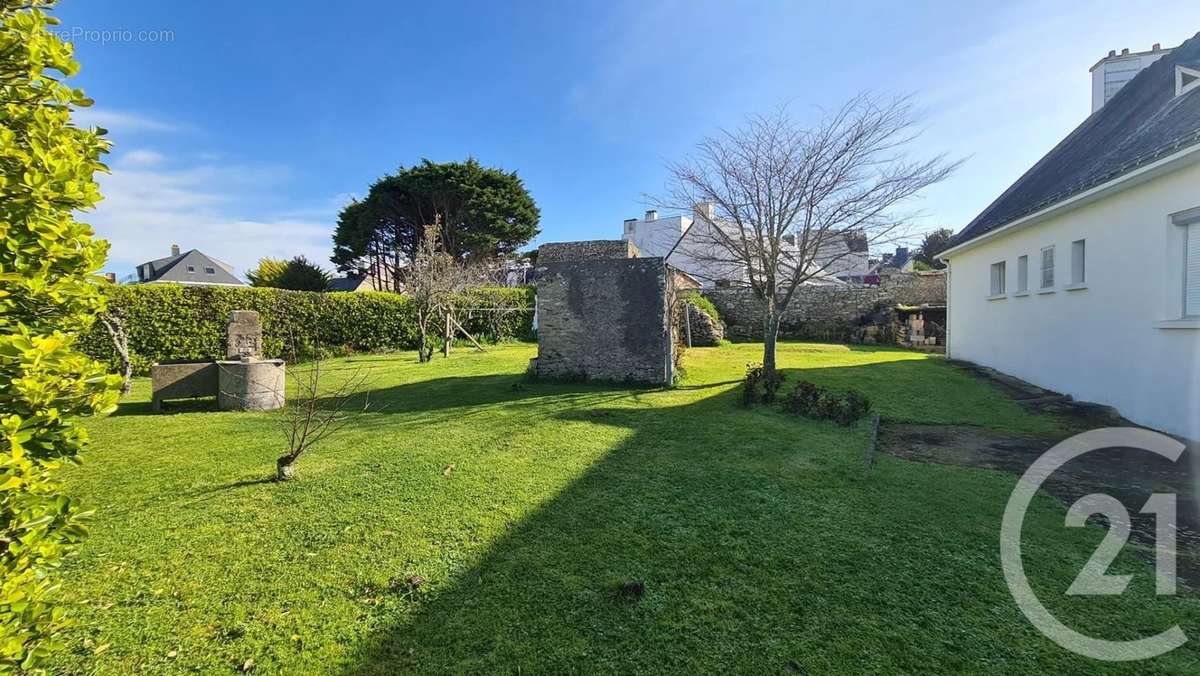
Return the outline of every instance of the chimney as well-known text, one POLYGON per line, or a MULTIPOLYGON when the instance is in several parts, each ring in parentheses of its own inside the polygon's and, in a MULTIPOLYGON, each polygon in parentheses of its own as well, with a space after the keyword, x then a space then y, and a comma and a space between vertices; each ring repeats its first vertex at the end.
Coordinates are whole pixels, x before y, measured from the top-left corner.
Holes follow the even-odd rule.
POLYGON ((648 222, 656 220, 658 215, 657 211, 652 209, 653 210, 646 210, 644 220, 648 222))
POLYGON ((626 233, 630 233, 634 230, 637 219, 633 218, 624 220, 624 230, 626 233))
POLYGON ((178 256, 180 253, 180 246, 177 244, 171 244, 171 256, 178 256))
POLYGON ((1163 48, 1162 43, 1154 43, 1149 51, 1134 53, 1128 48, 1121 49, 1119 53, 1115 50, 1110 50, 1106 56, 1090 69, 1092 84, 1091 109, 1093 113, 1103 107, 1119 90, 1142 70, 1171 52, 1171 48, 1163 48))
POLYGON ((712 222, 715 218, 715 204, 711 202, 702 202, 694 205, 694 213, 696 218, 712 222))

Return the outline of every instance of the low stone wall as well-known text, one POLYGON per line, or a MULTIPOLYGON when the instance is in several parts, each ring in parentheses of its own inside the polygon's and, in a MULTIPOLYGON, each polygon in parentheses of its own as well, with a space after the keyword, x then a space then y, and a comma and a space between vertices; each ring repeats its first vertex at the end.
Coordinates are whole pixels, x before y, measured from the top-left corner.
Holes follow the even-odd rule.
POLYGON ((725 338, 725 327, 693 304, 683 301, 689 307, 686 316, 690 319, 689 326, 692 345, 697 347, 716 346, 725 338))
MULTIPOLYGON (((913 306, 928 305, 941 306, 946 304, 946 285, 944 272, 899 274, 886 279, 878 286, 805 286, 798 290, 783 318, 780 333, 783 338, 846 342, 857 342, 869 337, 875 342, 896 342, 895 311, 896 305, 913 306)), ((749 289, 707 289, 702 292, 718 309, 729 337, 744 338, 761 338, 763 329, 762 306, 749 289)))
POLYGON ((544 245, 540 252, 537 272, 538 338, 537 376, 553 378, 609 380, 663 384, 672 382, 674 357, 670 303, 671 293, 667 267, 662 258, 620 258, 600 260, 570 260, 546 264, 544 245))

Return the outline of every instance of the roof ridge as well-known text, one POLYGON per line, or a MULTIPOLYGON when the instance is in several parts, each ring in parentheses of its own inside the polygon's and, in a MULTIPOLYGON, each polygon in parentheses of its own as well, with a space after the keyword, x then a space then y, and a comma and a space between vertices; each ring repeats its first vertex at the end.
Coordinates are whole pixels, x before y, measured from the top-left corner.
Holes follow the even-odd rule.
POLYGON ((1200 143, 1200 96, 1175 96, 1175 65, 1200 63, 1200 36, 1198 32, 1136 75, 1102 107, 1089 115, 966 225, 952 240, 952 246, 959 245, 1095 186, 1114 179, 1149 162, 1200 143))

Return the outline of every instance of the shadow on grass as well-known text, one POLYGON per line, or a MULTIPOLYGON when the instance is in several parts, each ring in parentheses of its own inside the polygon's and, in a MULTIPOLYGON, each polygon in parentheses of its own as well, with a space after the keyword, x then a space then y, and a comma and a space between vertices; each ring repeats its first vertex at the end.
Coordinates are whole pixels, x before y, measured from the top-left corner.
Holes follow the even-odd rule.
POLYGON ((218 412, 216 397, 207 397, 194 399, 174 400, 163 402, 163 409, 160 413, 153 411, 151 401, 128 401, 120 403, 116 411, 111 413, 111 417, 136 416, 155 416, 202 412, 218 412))
MULTIPOLYGON (((913 540, 914 528, 940 530, 919 507, 899 516, 879 508, 886 486, 861 480, 861 459, 868 433, 863 423, 849 429, 740 406, 740 388, 735 387, 679 406, 616 407, 564 405, 554 415, 558 420, 616 426, 633 432, 571 484, 491 545, 481 561, 470 569, 417 595, 394 626, 384 628, 361 645, 347 673, 439 672, 728 671, 772 672, 837 668, 819 660, 805 667, 804 645, 817 654, 845 655, 844 667, 853 663, 864 642, 833 649, 806 644, 806 631, 825 638, 854 633, 858 622, 886 626, 894 621, 923 621, 951 636, 959 622, 944 627, 945 611, 915 596, 889 599, 890 608, 876 608, 875 597, 893 593, 898 580, 959 573, 937 570, 918 553, 898 562, 894 553, 913 540), (644 588, 644 594, 622 593, 628 588, 644 588)), ((909 360, 830 368, 789 369, 785 391, 803 377, 834 388, 856 387, 881 402, 887 413, 916 417, 963 414, 980 415, 969 407, 1006 404, 992 392, 933 362, 909 360)), ((414 405, 423 409, 526 401, 540 396, 581 397, 607 391, 536 385, 514 390, 510 377, 450 378, 383 392, 400 406, 414 405)), ((695 391, 738 383, 728 380, 680 387, 695 391)), ((991 555, 993 546, 982 541, 970 543, 991 555)), ((877 654, 876 665, 901 667, 877 654)))
MULTIPOLYGON (((780 575, 794 567, 798 557, 843 557, 791 527, 831 495, 802 487, 828 458, 800 458, 787 438, 806 433, 819 447, 859 446, 866 435, 821 423, 810 426, 782 415, 741 408, 736 388, 678 406, 629 407, 565 406, 552 415, 566 424, 584 422, 629 429, 634 433, 491 547, 482 562, 420 599, 407 619, 364 642, 349 673, 442 672, 541 672, 677 670, 716 670, 730 663, 777 671, 787 666, 786 642, 775 640, 801 625, 806 612, 800 600, 820 587, 809 575, 780 575), (622 585, 632 579, 644 584, 644 596, 622 594, 622 585)), ((538 388, 525 393, 499 388, 517 398, 545 395, 538 388)), ((493 401, 486 384, 470 400, 493 401)), ((446 391, 459 391, 467 382, 446 382, 446 391)), ((850 453, 845 471, 858 467, 857 454, 850 453)), ((558 391, 559 397, 596 394, 558 391)))

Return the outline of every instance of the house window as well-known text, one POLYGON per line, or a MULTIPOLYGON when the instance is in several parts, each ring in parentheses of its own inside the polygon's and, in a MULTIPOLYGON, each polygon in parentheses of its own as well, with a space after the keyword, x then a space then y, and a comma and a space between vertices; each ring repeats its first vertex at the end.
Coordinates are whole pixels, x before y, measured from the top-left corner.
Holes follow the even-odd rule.
POLYGON ((214 275, 216 270, 212 267, 205 267, 205 273, 210 275, 214 275))
POLYGON ((1200 70, 1177 65, 1175 69, 1176 82, 1175 83, 1175 95, 1179 96, 1200 87, 1200 70))
POLYGON ((1200 318, 1200 221, 1186 225, 1184 304, 1184 316, 1190 318, 1200 318))
POLYGON ((1054 270, 1055 264, 1055 247, 1052 245, 1042 249, 1041 284, 1041 289, 1050 289, 1054 287, 1055 281, 1055 274, 1054 270))
POLYGON ((991 264, 991 296, 1001 296, 1005 294, 1006 290, 1006 262, 1003 261, 991 264))
POLYGON ((186 269, 188 273, 194 273, 196 268, 192 265, 188 265, 187 264, 186 269))
POLYGON ((1028 255, 1023 255, 1018 257, 1017 261, 1018 265, 1018 269, 1017 292, 1020 293, 1028 292, 1028 255))
POLYGON ((1071 285, 1083 285, 1086 281, 1086 240, 1080 240, 1072 241, 1071 251, 1072 257, 1071 280, 1071 285))

